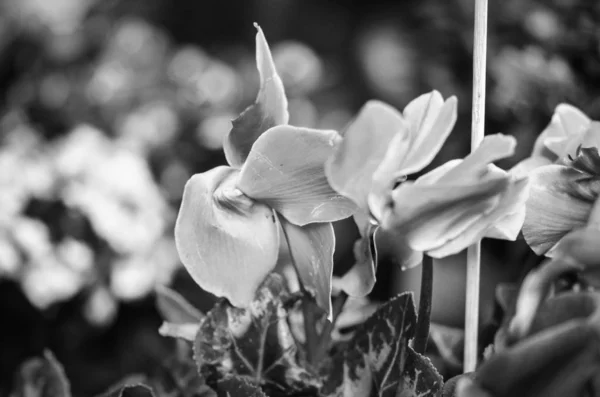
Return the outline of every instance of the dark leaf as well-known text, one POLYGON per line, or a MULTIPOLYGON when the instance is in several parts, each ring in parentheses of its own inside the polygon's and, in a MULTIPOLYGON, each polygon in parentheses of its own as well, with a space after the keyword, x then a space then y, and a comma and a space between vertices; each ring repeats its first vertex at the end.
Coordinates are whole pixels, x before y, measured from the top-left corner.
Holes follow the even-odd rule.
POLYGON ((46 350, 43 357, 38 357, 30 359, 21 366, 17 376, 16 385, 13 395, 15 397, 71 397, 70 385, 66 377, 63 367, 49 350, 46 350))
POLYGON ((446 365, 453 369, 458 369, 462 368, 462 351, 464 344, 464 330, 433 323, 430 326, 430 339, 433 343, 428 346, 432 346, 428 350, 440 356, 446 365))
POLYGON ((328 377, 322 390, 324 395, 340 397, 363 396, 411 396, 416 395, 433 396, 442 388, 442 380, 426 358, 414 352, 408 345, 409 340, 415 335, 416 314, 412 294, 405 293, 394 298, 382 306, 358 328, 353 339, 335 354, 328 370, 328 377), (410 394, 415 391, 425 394, 410 394))
POLYGON ((223 300, 215 305, 201 325, 194 344, 195 357, 199 370, 215 375, 219 378, 229 374, 249 377, 262 386, 271 389, 286 391, 312 390, 317 388, 320 384, 317 379, 300 366, 297 359, 297 347, 286 319, 287 313, 283 305, 289 294, 285 289, 284 282, 279 275, 271 274, 259 289, 255 299, 247 309, 235 308, 223 300))
POLYGON ((159 286, 156 291, 156 306, 164 321, 177 324, 196 323, 200 322, 204 316, 203 314, 188 302, 185 298, 175 291, 165 286, 159 286))
POLYGON ((136 384, 134 385, 127 385, 119 387, 114 388, 110 391, 102 395, 102 397, 155 397, 154 393, 150 387, 143 384, 136 384))
POLYGON ((217 397, 267 397, 258 386, 251 383, 243 377, 233 375, 229 375, 218 381, 216 389, 217 389, 217 397))

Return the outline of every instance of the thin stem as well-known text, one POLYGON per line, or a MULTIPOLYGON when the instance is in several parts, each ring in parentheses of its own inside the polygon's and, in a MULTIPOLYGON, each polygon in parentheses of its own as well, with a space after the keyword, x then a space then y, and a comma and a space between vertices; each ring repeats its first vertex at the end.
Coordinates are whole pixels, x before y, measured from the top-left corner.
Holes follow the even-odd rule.
MULTIPOLYGON (((311 299, 306 299, 306 297, 310 295, 305 290, 300 282, 300 287, 303 293, 302 305, 302 309, 304 321, 304 328, 306 341, 305 342, 305 348, 308 362, 313 362, 313 356, 318 344, 318 336, 316 328, 316 322, 314 304, 311 299)), ((298 269, 291 247, 288 235, 283 226, 282 229, 290 255, 290 259, 295 270, 298 269)))
MULTIPOLYGON (((474 48, 473 71, 472 127, 471 142, 471 151, 475 150, 483 139, 484 130, 486 84, 487 29, 488 0, 475 0, 474 48)), ((478 342, 479 306, 480 276, 480 256, 481 246, 479 241, 467 249, 467 256, 466 305, 465 314, 464 372, 474 371, 477 365, 478 342)))
POLYGON ((432 304, 433 282, 433 269, 432 258, 427 255, 424 255, 421 270, 421 286, 419 302, 419 309, 415 335, 413 343, 413 348, 417 353, 424 354, 426 350, 427 346, 430 328, 430 319, 432 304))
POLYGON ((332 321, 327 321, 320 335, 319 343, 317 345, 316 351, 313 357, 315 363, 319 363, 326 352, 332 339, 332 332, 339 316, 348 298, 348 295, 342 291, 336 298, 333 303, 332 314, 332 321))

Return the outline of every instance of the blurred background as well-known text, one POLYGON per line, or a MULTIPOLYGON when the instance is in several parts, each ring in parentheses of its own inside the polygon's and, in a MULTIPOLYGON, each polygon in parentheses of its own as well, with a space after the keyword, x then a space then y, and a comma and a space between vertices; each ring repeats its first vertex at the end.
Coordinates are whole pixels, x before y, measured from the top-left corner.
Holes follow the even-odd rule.
MULTIPOLYGON (((232 119, 254 100, 259 85, 254 56, 255 21, 264 29, 290 101, 291 124, 341 130, 365 101, 376 97, 401 109, 413 98, 432 89, 459 97, 459 116, 455 131, 431 167, 469 152, 470 127, 473 0, 336 1, 327 0, 0 0, 0 323, 0 395, 6 394, 17 365, 48 346, 64 365, 75 396, 88 396, 102 391, 128 373, 149 371, 172 346, 156 332, 161 321, 154 307, 154 286, 170 284, 205 311, 215 299, 199 289, 182 269, 173 243, 173 226, 185 182, 192 175, 225 163, 221 145, 232 119)), ((500 164, 505 169, 528 155, 535 139, 549 121, 555 105, 569 101, 594 118, 600 118, 600 3, 583 0, 507 0, 490 3, 487 120, 486 131, 513 134, 519 141, 517 156, 500 164)), ((490 311, 495 283, 518 279, 530 254, 524 243, 484 242, 483 318, 490 311)), ((460 255, 437 267, 433 320, 461 327, 464 301, 464 260, 460 255)), ((382 264, 373 300, 382 300, 405 289, 416 289, 420 269, 407 272, 382 264)), ((352 245, 358 234, 351 221, 338 223, 337 273, 352 264, 352 245)))

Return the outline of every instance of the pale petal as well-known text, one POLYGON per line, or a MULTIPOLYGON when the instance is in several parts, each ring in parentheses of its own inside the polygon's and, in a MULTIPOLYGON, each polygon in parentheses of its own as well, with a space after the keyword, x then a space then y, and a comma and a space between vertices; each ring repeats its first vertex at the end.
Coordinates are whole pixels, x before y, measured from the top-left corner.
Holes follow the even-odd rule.
POLYGON ((488 164, 513 155, 516 147, 516 140, 514 137, 501 134, 494 134, 486 136, 476 150, 471 153, 459 164, 444 175, 444 183, 455 183, 461 181, 471 181, 479 179, 489 172, 488 164))
POLYGON ((377 251, 375 243, 376 236, 379 226, 369 223, 364 231, 360 232, 363 237, 356 241, 354 247, 355 263, 350 270, 345 273, 337 282, 337 286, 350 296, 355 297, 363 297, 369 294, 372 290, 376 281, 377 257, 377 251))
POLYGON ((589 126, 585 131, 582 138, 581 147, 585 148, 589 148, 591 147, 596 148, 600 148, 600 122, 592 121, 589 126))
POLYGON ((404 161, 400 173, 407 175, 417 172, 421 170, 431 163, 447 139, 455 124, 457 117, 457 98, 453 96, 449 98, 444 102, 439 92, 433 91, 432 93, 424 95, 411 102, 405 109, 403 113, 410 126, 410 134, 412 138, 411 147, 407 157, 404 161))
POLYGON ((248 196, 270 206, 291 222, 300 226, 315 222, 331 222, 351 216, 357 209, 355 204, 349 199, 334 191, 329 184, 324 172, 324 162, 332 155, 334 141, 338 132, 287 126, 274 126, 257 140, 241 170, 237 186, 248 196))
POLYGON ((438 247, 428 252, 432 257, 441 258, 457 253, 461 251, 484 237, 491 237, 515 240, 522 226, 524 219, 525 202, 528 196, 529 190, 529 180, 524 178, 519 180, 510 180, 505 190, 498 194, 498 203, 491 211, 482 213, 475 217, 475 222, 461 231, 456 224, 456 231, 447 233, 456 236, 448 240, 438 247))
POLYGON ((554 161, 549 159, 548 157, 542 156, 536 156, 534 157, 530 157, 520 162, 512 168, 511 168, 510 172, 515 175, 527 175, 533 170, 542 166, 553 164, 554 161))
POLYGON ((335 247, 335 238, 332 223, 315 223, 301 227, 292 224, 284 219, 280 219, 283 230, 289 242, 290 252, 302 285, 309 292, 314 296, 317 303, 327 314, 331 321, 331 296, 333 264, 333 255, 335 247))
POLYGON ((226 158, 230 165, 237 168, 241 167, 248 155, 252 146, 259 136, 273 126, 287 124, 289 120, 288 103, 281 78, 277 73, 267 41, 260 27, 254 24, 258 31, 256 38, 256 59, 260 80, 260 88, 255 103, 242 112, 238 118, 232 121, 233 125, 223 144, 226 158))
MULTIPOLYGON (((371 190, 373 176, 389 148, 392 139, 408 139, 406 127, 401 114, 394 108, 384 103, 377 101, 369 101, 363 106, 355 120, 350 123, 343 135, 343 139, 338 144, 333 155, 326 164, 326 172, 329 182, 334 189, 345 196, 350 198, 366 212, 368 208, 367 203, 367 196, 371 190)), ((397 148, 396 156, 405 157, 402 148, 397 148)), ((404 150, 408 150, 407 144, 404 150)))
POLYGON ((543 255, 551 248, 567 233, 576 228, 581 227, 586 224, 592 204, 591 202, 579 199, 569 194, 573 190, 570 185, 573 180, 582 174, 563 165, 551 165, 536 169, 530 175, 531 183, 529 199, 526 204, 526 216, 522 232, 528 244, 536 254, 543 255))
POLYGON ((234 183, 237 172, 229 167, 217 167, 207 172, 194 175, 186 184, 175 228, 175 239, 180 258, 192 278, 205 290, 219 296, 226 297, 234 306, 245 307, 254 299, 255 292, 266 276, 275 266, 278 253, 279 239, 277 219, 270 208, 242 196, 235 196, 236 191, 234 183))
POLYGON ((544 148, 546 148, 559 158, 561 158, 572 152, 581 142, 584 132, 588 127, 591 120, 582 112, 573 106, 566 104, 559 104, 556 108, 550 124, 542 133, 536 142, 534 149, 533 155, 544 155, 544 148))
POLYGON ((383 228, 405 236, 411 248, 418 251, 428 251, 439 247, 449 240, 454 238, 476 222, 478 218, 494 209, 498 203, 498 194, 504 190, 508 183, 507 178, 493 176, 485 180, 470 184, 453 184, 419 185, 415 183, 404 183, 393 192, 394 206, 386 215, 382 223, 383 228))

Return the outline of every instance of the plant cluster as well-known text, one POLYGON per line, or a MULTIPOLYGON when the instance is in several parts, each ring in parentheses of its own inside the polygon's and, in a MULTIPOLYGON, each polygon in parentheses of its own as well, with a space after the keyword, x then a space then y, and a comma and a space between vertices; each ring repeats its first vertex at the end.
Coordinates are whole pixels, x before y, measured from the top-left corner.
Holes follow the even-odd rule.
MULTIPOLYGON (((261 85, 255 102, 235 119, 223 145, 228 164, 191 177, 186 185, 175 228, 175 241, 182 263, 199 286, 221 298, 209 312, 202 313, 173 290, 160 288, 157 303, 164 320, 160 334, 179 339, 174 356, 153 376, 125 380, 106 395, 243 396, 449 396, 468 397, 597 395, 600 364, 597 353, 600 324, 593 272, 598 260, 600 169, 600 125, 570 105, 560 104, 547 128, 540 134, 531 156, 507 172, 492 163, 515 154, 516 139, 502 134, 487 135, 479 147, 463 159, 452 160, 410 181, 406 177, 428 166, 451 133, 456 121, 457 99, 432 91, 411 101, 401 112, 380 101, 368 101, 342 132, 289 125, 288 101, 264 34, 257 25, 256 60, 261 85), (377 263, 376 233, 388 234, 402 248, 400 262, 407 268, 422 264, 423 269, 435 267, 435 259, 453 255, 485 237, 515 241, 521 232, 533 251, 550 259, 528 274, 520 287, 500 287, 497 296, 504 315, 475 372, 444 380, 432 361, 447 369, 459 367, 460 332, 429 324, 428 297, 422 294, 417 312, 411 293, 403 293, 373 309, 360 301, 374 288, 377 263), (334 232, 332 222, 352 216, 362 234, 355 246, 356 264, 340 278, 333 277, 334 232)), ((49 351, 45 357, 28 362, 20 370, 15 397, 34 389, 39 395, 69 396, 69 385, 60 366, 49 351)))

